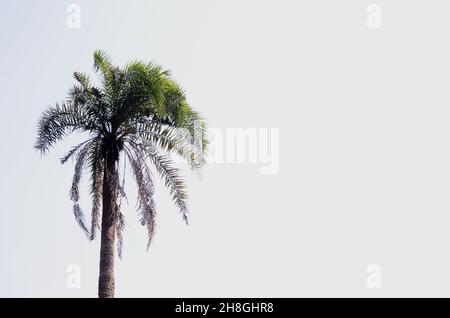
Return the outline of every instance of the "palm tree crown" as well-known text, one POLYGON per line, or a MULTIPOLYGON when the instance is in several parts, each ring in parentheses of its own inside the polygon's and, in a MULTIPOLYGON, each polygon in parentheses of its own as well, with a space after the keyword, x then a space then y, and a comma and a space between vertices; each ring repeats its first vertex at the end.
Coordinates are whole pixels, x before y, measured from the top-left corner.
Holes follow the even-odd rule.
MULTIPOLYGON (((124 217, 120 210, 120 202, 125 193, 119 170, 119 161, 129 162, 138 190, 138 208, 141 223, 147 227, 149 245, 155 230, 155 209, 153 180, 149 165, 150 162, 162 177, 182 215, 186 222, 188 209, 185 185, 169 154, 174 153, 187 161, 190 167, 195 170, 203 167, 205 163, 204 156, 207 147, 206 126, 200 115, 191 108, 182 89, 170 76, 169 72, 154 64, 138 61, 130 62, 123 69, 113 65, 105 53, 97 50, 94 54, 94 69, 100 78, 100 85, 94 86, 85 74, 75 72, 74 77, 77 83, 70 91, 67 100, 48 109, 43 113, 38 125, 38 135, 35 148, 45 154, 54 144, 72 132, 86 132, 90 135, 86 140, 72 148, 61 160, 64 165, 71 157, 75 158, 75 171, 70 192, 75 217, 81 228, 92 241, 95 237, 97 228, 102 230, 102 241, 100 267, 100 276, 102 276, 102 256, 105 264, 103 269, 112 271, 112 266, 106 266, 113 254, 112 247, 116 236, 119 256, 121 255, 122 235, 124 224, 124 217), (90 193, 92 197, 91 225, 88 227, 79 204, 79 183, 84 169, 88 169, 90 176, 90 193)), ((107 292, 101 290, 102 277, 100 277, 99 296, 113 297, 114 285, 103 287, 111 290, 107 292)))

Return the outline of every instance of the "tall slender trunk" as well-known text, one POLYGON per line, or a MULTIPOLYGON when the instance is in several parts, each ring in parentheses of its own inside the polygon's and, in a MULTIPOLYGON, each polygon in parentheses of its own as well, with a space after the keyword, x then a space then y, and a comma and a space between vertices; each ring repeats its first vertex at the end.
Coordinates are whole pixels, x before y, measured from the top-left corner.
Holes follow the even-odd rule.
POLYGON ((103 206, 102 211, 101 237, 100 260, 98 294, 99 298, 113 298, 114 296, 115 283, 114 278, 114 258, 116 222, 115 220, 116 200, 116 191, 115 178, 116 160, 111 159, 106 161, 105 166, 105 171, 103 181, 103 195, 102 202, 103 206))

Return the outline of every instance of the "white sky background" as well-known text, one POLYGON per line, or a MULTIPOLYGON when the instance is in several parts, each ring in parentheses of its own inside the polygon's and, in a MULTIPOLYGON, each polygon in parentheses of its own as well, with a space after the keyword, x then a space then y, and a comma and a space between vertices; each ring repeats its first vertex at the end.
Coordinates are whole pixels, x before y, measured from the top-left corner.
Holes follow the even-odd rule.
MULTIPOLYGON (((116 262, 116 295, 120 297, 226 297, 377 296, 449 296, 450 276, 450 221, 449 76, 450 72, 448 1, 375 1, 382 9, 382 29, 370 31, 366 25, 368 1, 78 1, 81 7, 81 29, 73 30, 66 27, 68 1, 4 1, 0 7, 0 39, 2 44, 0 64, 0 134, 1 138, 0 175, 0 297, 96 297, 97 289, 99 241, 88 242, 74 220, 68 195, 73 171, 73 162, 61 167, 58 160, 78 138, 69 138, 43 158, 33 150, 38 117, 45 108, 64 98, 73 83, 72 74, 75 70, 92 74, 92 52, 103 48, 119 66, 132 59, 153 60, 172 70, 175 79, 186 89, 190 103, 204 115, 211 127, 280 128, 280 170, 274 175, 260 175, 258 165, 211 164, 199 179, 185 170, 190 197, 191 225, 186 228, 163 186, 157 187, 158 231, 150 251, 145 253, 146 235, 134 210, 135 188, 128 177, 129 206, 125 210, 128 226, 125 236, 124 259, 116 262), (379 264, 383 281, 380 289, 368 289, 366 283, 368 264, 379 264), (68 264, 81 265, 81 289, 68 289, 66 284, 68 264)), ((83 206, 89 211, 88 191, 84 191, 83 206)))

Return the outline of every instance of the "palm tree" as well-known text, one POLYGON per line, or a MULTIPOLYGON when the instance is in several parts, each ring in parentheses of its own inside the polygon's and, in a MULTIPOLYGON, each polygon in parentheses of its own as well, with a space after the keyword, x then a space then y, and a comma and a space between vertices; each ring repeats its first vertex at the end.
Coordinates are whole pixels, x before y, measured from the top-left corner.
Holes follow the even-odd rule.
POLYGON ((148 164, 152 164, 163 179, 183 217, 187 223, 188 206, 185 185, 171 158, 171 152, 184 159, 194 171, 203 167, 205 163, 204 156, 207 144, 205 123, 197 112, 193 111, 187 102, 185 94, 178 84, 171 78, 169 72, 154 64, 137 61, 130 62, 123 68, 115 67, 104 52, 97 50, 94 54, 94 69, 100 78, 99 85, 93 86, 86 74, 75 72, 74 77, 77 83, 70 91, 67 99, 63 102, 47 109, 40 118, 35 148, 44 154, 57 142, 67 135, 74 132, 87 132, 89 138, 72 148, 61 160, 62 165, 73 157, 75 161, 75 170, 69 196, 73 202, 73 211, 76 221, 91 241, 95 239, 97 228, 101 231, 100 263, 98 293, 99 298, 114 297, 114 261, 116 236, 119 257, 121 257, 124 217, 121 211, 121 199, 125 197, 124 184, 124 175, 127 161, 131 169, 138 188, 137 206, 140 216, 140 221, 148 230, 148 248, 155 231, 155 210, 153 177, 148 164), (90 194, 92 198, 91 223, 89 229, 86 224, 84 215, 79 205, 79 184, 84 168, 90 173, 90 194), (120 172, 123 163, 124 171, 120 172))

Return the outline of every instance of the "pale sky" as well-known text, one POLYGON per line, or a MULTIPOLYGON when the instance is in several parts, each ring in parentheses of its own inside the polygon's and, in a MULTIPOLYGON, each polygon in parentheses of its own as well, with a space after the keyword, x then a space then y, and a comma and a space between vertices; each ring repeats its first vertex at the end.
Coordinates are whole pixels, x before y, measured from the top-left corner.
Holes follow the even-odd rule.
MULTIPOLYGON (((450 199, 450 124, 448 17, 449 1, 353 1, 259 1, 253 0, 75 1, 2 1, 0 13, 0 37, 2 45, 0 64, 0 109, 2 145, 0 185, 0 297, 97 297, 99 241, 89 242, 75 223, 68 194, 74 163, 61 166, 58 160, 79 137, 68 138, 43 158, 33 149, 37 121, 44 108, 64 99, 73 82, 73 70, 92 74, 92 54, 97 48, 106 51, 118 66, 134 59, 153 60, 172 70, 174 78, 185 88, 189 100, 213 128, 279 129, 279 169, 275 174, 261 175, 259 163, 211 163, 199 177, 184 169, 190 195, 191 225, 186 227, 162 184, 157 187, 158 231, 149 253, 145 252, 146 236, 134 208, 136 190, 130 177, 127 187, 130 201, 125 210, 128 227, 125 233, 124 259, 116 262, 116 295, 120 297, 290 297, 313 296, 449 296, 450 199), (73 30, 67 26, 67 6, 73 2, 81 7, 81 27, 73 30), (381 8, 381 28, 368 29, 366 7, 374 2, 381 8), (81 269, 81 288, 67 288, 68 265, 75 264, 81 269), (374 263, 381 271, 381 288, 368 288, 366 271, 374 263)), ((81 203, 89 211, 88 190, 85 186, 81 203)))

